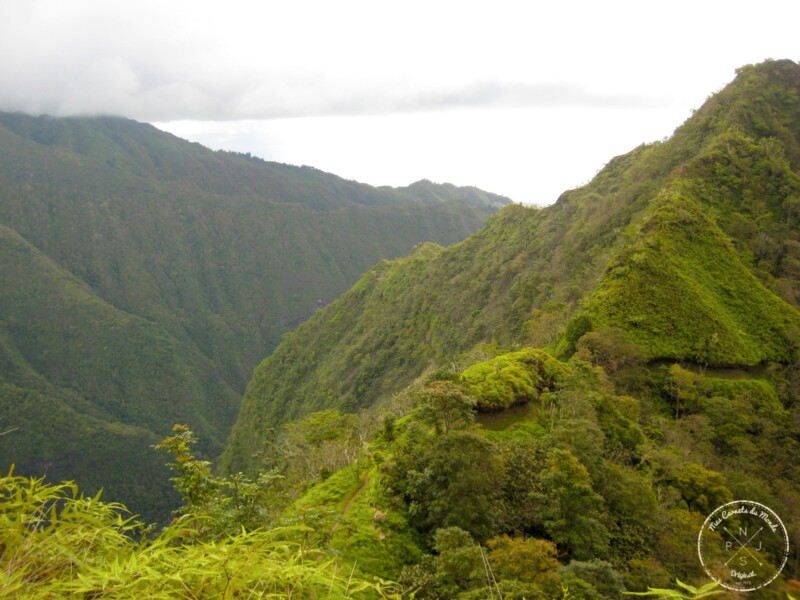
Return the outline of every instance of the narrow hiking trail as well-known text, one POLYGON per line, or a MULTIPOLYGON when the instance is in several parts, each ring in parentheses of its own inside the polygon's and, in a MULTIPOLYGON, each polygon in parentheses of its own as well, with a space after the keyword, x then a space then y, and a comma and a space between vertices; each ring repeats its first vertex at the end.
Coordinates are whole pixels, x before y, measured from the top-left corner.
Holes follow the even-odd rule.
POLYGON ((332 536, 338 528, 342 521, 347 518, 348 515, 353 503, 366 489, 369 483, 369 476, 372 471, 368 470, 361 485, 348 500, 344 506, 342 512, 341 519, 333 525, 329 533, 332 536))

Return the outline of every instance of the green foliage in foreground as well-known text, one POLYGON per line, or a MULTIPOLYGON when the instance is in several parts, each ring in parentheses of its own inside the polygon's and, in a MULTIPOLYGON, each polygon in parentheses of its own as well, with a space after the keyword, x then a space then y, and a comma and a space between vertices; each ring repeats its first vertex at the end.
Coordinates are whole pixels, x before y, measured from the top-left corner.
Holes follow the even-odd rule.
POLYGON ((0 479, 0 595, 9 599, 30 600, 52 598, 99 598, 198 599, 315 597, 320 598, 372 598, 392 596, 390 586, 368 582, 355 575, 352 567, 303 542, 307 528, 301 526, 249 531, 208 539, 195 527, 198 523, 195 514, 174 519, 172 524, 156 533, 128 513, 123 505, 81 495, 73 483, 49 484, 40 479, 21 477, 10 473, 0 479))
POLYGON ((671 589, 649 588, 647 592, 630 592, 626 594, 633 596, 652 597, 656 597, 660 600, 668 600, 672 599, 679 600, 697 600, 719 594, 724 593, 719 587, 719 582, 713 581, 698 588, 677 580, 676 583, 680 590, 671 589))
MULTIPOLYGON (((636 399, 613 391, 630 380, 622 368, 610 380, 602 369, 575 357, 551 369, 565 376, 522 417, 500 430, 486 430, 462 412, 472 408, 453 374, 449 380, 440 372, 397 397, 386 409, 402 415, 387 428, 378 415, 318 412, 287 427, 275 448, 277 468, 254 479, 243 475, 219 476, 192 453, 194 434, 180 424, 157 447, 172 454, 173 482, 183 498, 182 515, 159 533, 126 516, 123 506, 80 497, 72 484, 47 487, 42 481, 8 476, 0 503, 0 540, 9 540, 0 561, 0 593, 12 598, 149 597, 399 597, 470 600, 495 595, 510 599, 623 600, 626 589, 666 598, 699 598, 709 590, 696 555, 697 533, 708 511, 736 495, 764 501, 781 514, 794 541, 800 531, 796 469, 790 459, 798 453, 797 413, 800 395, 793 371, 774 364, 758 378, 737 372, 705 374, 674 365, 654 372, 635 366, 648 381, 636 399), (666 587, 677 577, 681 582, 677 591, 666 587)), ((782 578, 769 590, 770 598, 791 586, 782 578)), ((787 565, 785 578, 796 577, 796 566, 787 565)))

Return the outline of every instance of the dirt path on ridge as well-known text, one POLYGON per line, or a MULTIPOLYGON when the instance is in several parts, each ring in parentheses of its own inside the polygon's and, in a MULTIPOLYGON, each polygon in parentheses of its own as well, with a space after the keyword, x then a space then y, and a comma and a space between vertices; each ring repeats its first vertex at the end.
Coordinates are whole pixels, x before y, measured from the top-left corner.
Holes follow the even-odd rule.
POLYGON ((342 518, 333 525, 329 533, 331 537, 338 528, 342 520, 346 519, 353 503, 357 497, 363 493, 369 484, 369 475, 370 471, 367 471, 362 484, 354 494, 349 498, 342 511, 342 518))

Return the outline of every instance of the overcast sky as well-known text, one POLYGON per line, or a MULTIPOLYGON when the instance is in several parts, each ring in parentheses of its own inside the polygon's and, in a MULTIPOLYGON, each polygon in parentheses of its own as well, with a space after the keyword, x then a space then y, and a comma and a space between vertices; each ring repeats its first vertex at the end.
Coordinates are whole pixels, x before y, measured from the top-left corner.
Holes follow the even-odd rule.
POLYGON ((0 109, 59 115, 114 114, 141 120, 210 147, 249 152, 269 160, 308 165, 371 184, 405 185, 421 178, 481 187, 526 203, 550 204, 564 190, 585 183, 613 156, 669 135, 709 95, 734 78, 736 67, 770 57, 800 60, 800 1, 550 1, 325 1, 85 0, 0 0, 0 109))

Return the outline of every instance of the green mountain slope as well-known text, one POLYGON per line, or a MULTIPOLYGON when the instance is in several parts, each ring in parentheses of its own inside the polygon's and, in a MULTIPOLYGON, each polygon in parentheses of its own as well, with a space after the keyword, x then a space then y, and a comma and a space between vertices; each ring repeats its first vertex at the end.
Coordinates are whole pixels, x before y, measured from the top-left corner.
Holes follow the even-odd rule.
POLYGON ((257 369, 249 386, 223 462, 228 470, 256 469, 252 456, 260 451, 270 429, 311 410, 332 406, 348 408, 370 406, 402 389, 427 369, 448 367, 480 343, 550 345, 569 355, 579 337, 594 327, 618 326, 629 331, 651 360, 666 358, 726 365, 788 360, 794 347, 800 274, 796 268, 800 237, 796 214, 800 192, 800 67, 791 61, 771 61, 740 69, 734 82, 709 100, 669 140, 645 146, 610 161, 588 186, 565 193, 554 206, 542 209, 507 206, 481 231, 449 249, 423 246, 406 259, 376 265, 355 287, 290 335, 257 369))
POLYGON ((0 115, 0 171, 0 220, 73 273, 85 280, 100 296, 118 307, 161 323, 173 334, 196 345, 220 365, 230 384, 243 389, 253 365, 273 348, 282 333, 343 291, 379 258, 402 255, 421 240, 451 243, 463 238, 506 200, 477 190, 420 184, 403 189, 376 188, 347 181, 313 169, 286 166, 208 150, 143 125, 120 119, 36 119, 18 115, 0 115))
POLYGON ((584 313, 594 329, 617 327, 628 331, 632 340, 640 344, 652 359, 688 360, 696 363, 718 365, 753 365, 765 362, 790 362, 800 325, 800 313, 766 289, 744 265, 727 237, 704 213, 700 203, 671 190, 657 198, 650 216, 642 223, 639 236, 613 259, 600 283, 584 304, 584 313))
POLYGON ((79 280, 59 267, 11 230, 0 226, 0 255, 4 256, 0 268, 4 281, 14 282, 0 293, 0 310, 4 316, 2 325, 4 342, 28 368, 17 375, 17 369, 4 370, 3 376, 17 384, 27 384, 24 374, 29 370, 49 383, 77 392, 97 416, 152 428, 180 418, 191 418, 213 441, 225 435, 226 424, 232 420, 237 404, 237 395, 220 377, 211 361, 196 350, 188 352, 159 325, 115 308, 96 296, 79 280), (199 402, 206 398, 213 398, 214 402, 199 402))
POLYGON ((0 440, 3 458, 15 463, 19 472, 75 478, 91 489, 105 488, 130 500, 132 506, 157 514, 165 514, 176 499, 167 481, 167 472, 149 447, 158 440, 157 434, 171 420, 188 420, 204 432, 208 451, 218 451, 218 442, 224 435, 238 404, 238 395, 222 381, 211 362, 197 351, 187 356, 180 343, 155 324, 113 308, 90 292, 86 285, 51 261, 11 230, 0 225, 0 272, 3 281, 14 282, 0 290, 0 314, 4 315, 0 329, 0 394, 3 423, 14 429, 0 440))
MULTIPOLYGON (((756 587, 755 598, 796 597, 800 572, 800 359, 797 346, 797 223, 800 68, 788 60, 742 68, 735 82, 707 102, 671 139, 614 159, 589 186, 569 192, 547 210, 508 206, 475 235, 449 248, 423 242, 407 258, 381 261, 349 291, 294 331, 256 371, 225 458, 228 470, 260 471, 258 477, 218 476, 192 450, 194 434, 182 425, 158 446, 172 454, 182 516, 152 539, 126 538, 118 507, 70 499, 23 478, 0 477, 0 489, 11 502, 0 523, 10 541, 5 589, 12 593, 105 593, 112 589, 168 594, 179 589, 256 594, 307 589, 311 595, 353 593, 372 580, 371 590, 415 598, 529 598, 624 599, 629 592, 650 596, 733 596, 719 586, 756 587), (38 522, 59 495, 60 516, 34 528, 18 527, 21 518, 38 522)), ((60 331, 49 314, 79 325, 84 314, 95 314, 120 338, 135 330, 146 341, 172 348, 167 328, 118 309, 10 228, 0 228, 0 248, 9 259, 1 274, 28 289, 1 293, 12 306, 30 297, 23 321, 8 319, 0 330, 1 397, 14 398, 12 409, 46 425, 31 438, 44 450, 69 442, 72 424, 104 450, 114 435, 136 461, 151 432, 115 422, 126 406, 89 403, 79 357, 61 357, 71 368, 53 371, 24 341, 43 335, 85 353, 91 349, 77 326, 60 331)), ((173 372, 196 371, 203 352, 149 362, 147 356, 126 355, 126 364, 173 372)), ((93 456, 97 469, 120 468, 113 450, 93 456)), ((449 191, 423 183, 416 186, 442 199, 449 191)))
POLYGON ((282 335, 346 289, 375 261, 404 254, 424 239, 448 244, 464 238, 508 200, 474 189, 420 182, 404 189, 377 188, 341 179, 314 169, 269 163, 241 155, 213 152, 141 124, 118 118, 66 119, 0 114, 0 344, 2 351, 0 410, 3 426, 20 428, 0 438, 0 466, 16 462, 25 473, 49 472, 54 478, 76 478, 88 492, 103 482, 111 496, 149 514, 165 504, 144 483, 154 462, 122 441, 133 436, 141 448, 167 434, 174 422, 187 422, 202 435, 204 456, 219 454, 236 414, 238 400, 255 364, 272 350, 282 335), (112 444, 114 430, 122 433, 118 448, 112 444))

